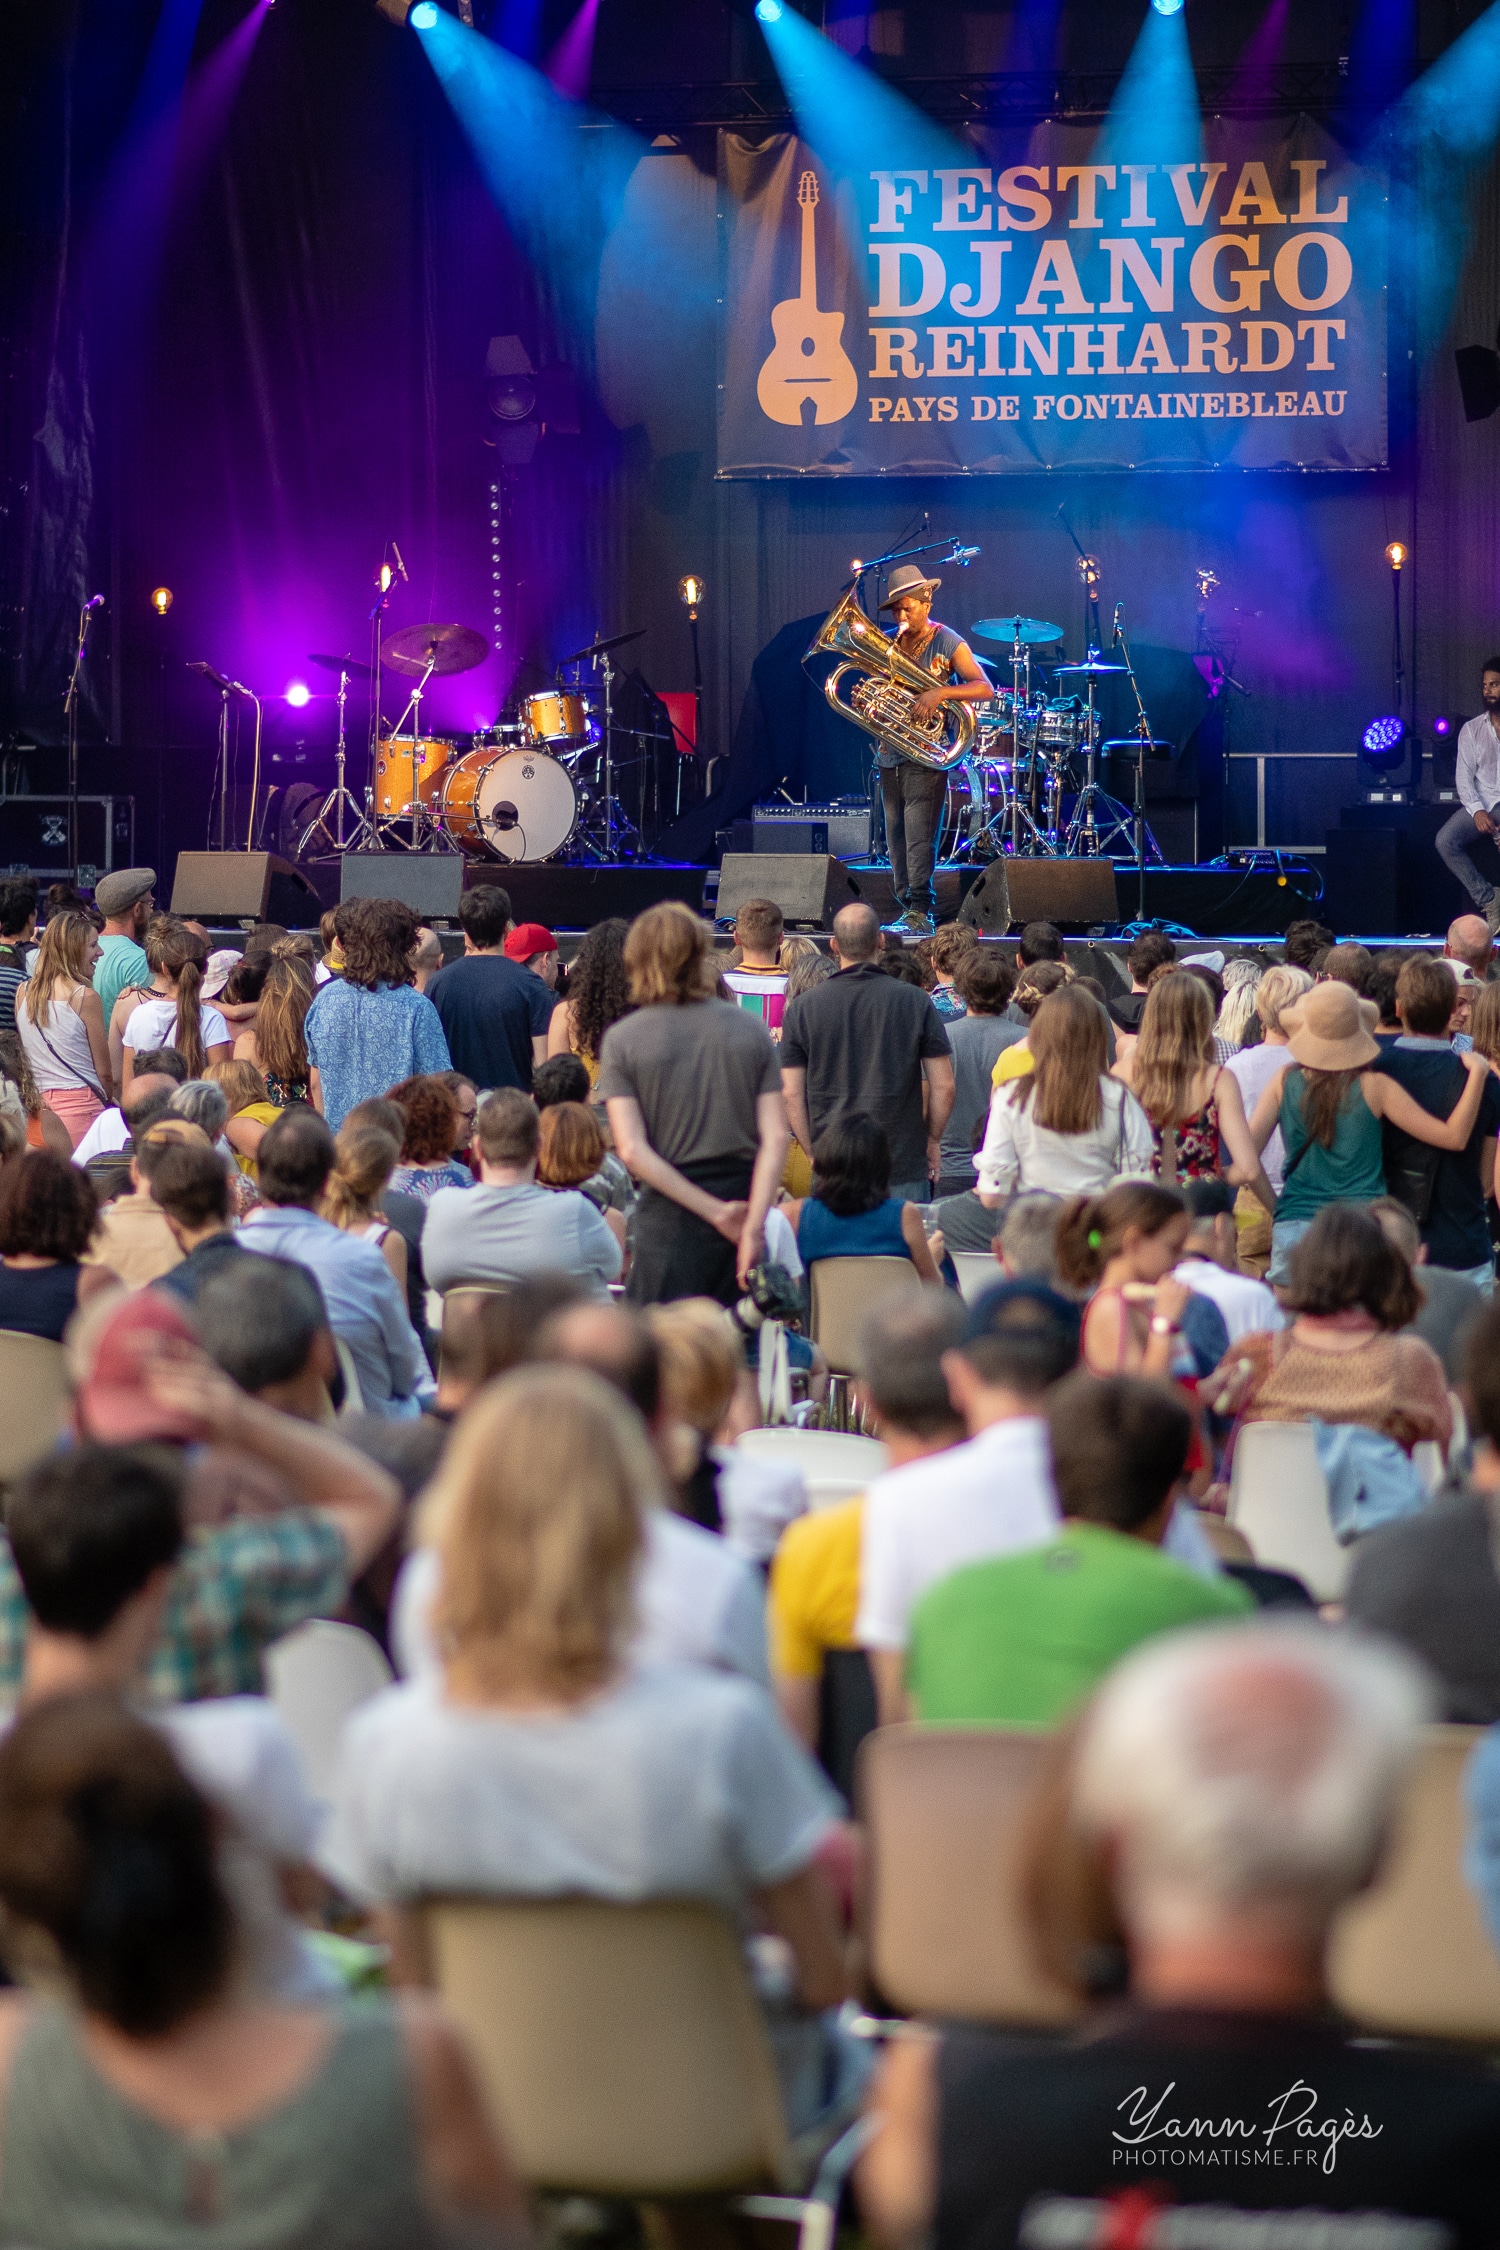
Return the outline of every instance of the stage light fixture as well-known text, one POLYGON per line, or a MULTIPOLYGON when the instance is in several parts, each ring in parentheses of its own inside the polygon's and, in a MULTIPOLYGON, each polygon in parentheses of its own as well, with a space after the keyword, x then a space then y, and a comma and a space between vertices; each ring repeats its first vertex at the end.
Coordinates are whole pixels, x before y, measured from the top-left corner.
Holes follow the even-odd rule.
POLYGON ((1152 6, 1157 13, 1165 16, 1169 16, 1179 12, 1184 4, 1184 0, 1152 0, 1152 6))
POLYGON ((291 683, 287 689, 285 699, 288 704, 296 708, 303 708, 311 701, 311 692, 307 684, 299 680, 291 683))
POLYGON ((1450 737, 1454 730, 1454 722, 1446 715, 1439 715, 1432 720, 1432 734, 1441 741, 1450 737))
POLYGON ((433 0, 417 0, 417 4, 412 8, 408 19, 413 29, 419 32, 430 30, 436 26, 439 11, 433 0))
POLYGON ((1385 548, 1385 557, 1393 572, 1399 572, 1409 557, 1410 550, 1400 541, 1393 541, 1385 548))
POLYGON ((1357 757, 1358 775, 1368 801, 1402 803, 1413 781, 1414 745, 1405 720, 1398 713, 1376 715, 1364 728, 1357 757))
POLYGON ((1396 715, 1383 715, 1367 723, 1362 736, 1362 749, 1365 755, 1373 760, 1388 761, 1399 751, 1406 735, 1405 721, 1396 715))
POLYGON ((757 19, 763 23, 772 24, 780 20, 784 12, 782 0, 757 0, 754 12, 757 19))
POLYGON ((149 594, 150 605, 157 615, 164 617, 172 605, 174 598, 172 590, 165 586, 158 586, 149 594))
POLYGON ((685 575, 679 580, 678 589, 680 597, 688 608, 690 617, 695 617, 704 597, 705 587, 703 579, 698 575, 690 573, 685 575))

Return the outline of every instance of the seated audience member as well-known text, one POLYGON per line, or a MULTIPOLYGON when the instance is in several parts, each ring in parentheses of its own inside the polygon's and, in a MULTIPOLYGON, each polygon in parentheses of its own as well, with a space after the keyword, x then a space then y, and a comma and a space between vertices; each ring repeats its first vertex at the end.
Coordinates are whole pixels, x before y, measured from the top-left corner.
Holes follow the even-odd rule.
POLYGON ((989 1112, 993 1069, 1005 1049, 1023 1038, 1022 1027, 1006 1020, 1005 1012, 1015 985, 1014 972, 997 952, 971 943, 959 952, 953 970, 953 988, 963 1006, 945 1020, 955 1072, 955 1099, 941 1141, 941 1175, 934 1190, 935 1198, 949 1198, 973 1189, 976 1179, 974 1147, 989 1112))
POLYGON ((977 1193, 946 1199, 929 1207, 924 1216, 942 1235, 949 1251, 992 1253, 996 1257, 1002 1278, 1040 1278, 1056 1288, 1056 1233, 1063 1200, 1044 1191, 1014 1193, 1000 1212, 986 1207, 977 1193))
MULTIPOLYGON (((185 1540, 181 1483, 168 1459, 125 1448, 85 1446, 54 1457, 30 1472, 8 1499, 6 1532, 30 1613, 21 1706, 88 1691, 128 1698, 141 1687, 144 1665, 159 1635, 173 1570, 185 1540)), ((275 1707, 260 1696, 236 1696, 150 1710, 185 1767, 225 1820, 218 1861, 233 1902, 251 1980, 258 1989, 297 1999, 333 1983, 288 1909, 288 1896, 315 1897, 322 1884, 310 1862, 321 1819, 296 1745, 275 1707)))
POLYGON ((335 1812, 322 1861, 350 1895, 376 1910, 394 1942, 397 1978, 408 1979, 418 1958, 409 1913, 424 1897, 454 1892, 515 1897, 694 1898, 757 1913, 789 1942, 802 2003, 818 2010, 837 2005, 847 1988, 829 1898, 814 1859, 833 1822, 831 1794, 761 1688, 703 1667, 626 1661, 647 1512, 661 1502, 658 1471, 638 1418, 603 1381, 577 1369, 525 1368, 495 1384, 464 1416, 426 1503, 426 1529, 440 1560, 434 1619, 444 1653, 443 1672, 384 1692, 355 1714, 345 1733, 335 1812))
POLYGON ((539 1112, 544 1114, 549 1107, 565 1103, 589 1103, 591 1086, 587 1069, 577 1055, 566 1053, 553 1056, 537 1068, 533 1076, 532 1095, 539 1112))
POLYGON ((314 1275, 303 1264, 277 1257, 246 1258, 242 1256, 206 1284, 197 1298, 197 1325, 203 1348, 242 1392, 283 1414, 318 1425, 333 1421, 329 1394, 338 1380, 338 1357, 322 1294, 314 1275))
POLYGON ((1439 1684, 1443 1718, 1453 1723, 1493 1726, 1500 1718, 1500 1563, 1497 1559, 1496 1526, 1500 1519, 1500 1306, 1482 1305, 1469 1332, 1467 1384, 1477 1445, 1465 1485, 1441 1493, 1421 1513, 1378 1529, 1356 1542, 1345 1598, 1346 1613, 1353 1622, 1401 1643, 1425 1663, 1439 1684))
POLYGON ((1136 1097, 1106 1070, 1107 1018, 1092 996, 1071 985, 1042 1000, 1032 1021, 1028 1043, 1032 1066, 1028 1073, 995 1089, 977 1165, 978 1193, 994 1209, 1015 1187, 1058 1194, 1102 1191, 1118 1174, 1149 1172, 1154 1154, 1151 1127, 1136 1097))
POLYGON ((1209 1299, 1222 1314, 1231 1346, 1241 1335, 1257 1330, 1274 1331, 1284 1326, 1284 1317, 1272 1291, 1261 1282, 1241 1273, 1238 1266, 1238 1235, 1235 1218, 1236 1191, 1225 1181, 1208 1178, 1187 1182, 1183 1191, 1191 1219, 1183 1250, 1172 1274, 1198 1296, 1209 1299))
POLYGON ((137 1123, 154 1121, 154 1115, 163 1114, 173 1091, 186 1080, 186 1067, 175 1049, 169 1048, 138 1054, 133 1082, 123 1092, 120 1104, 101 1112, 72 1152, 72 1161, 84 1168, 92 1158, 127 1150, 137 1123), (157 1105, 150 1115, 145 1114, 150 1104, 157 1105))
POLYGON ((547 1270, 571 1274, 600 1296, 622 1271, 623 1248, 594 1205, 581 1193, 549 1191, 535 1182, 541 1127, 534 1102, 517 1088, 507 1086, 490 1095, 480 1107, 476 1132, 482 1184, 462 1190, 443 1188, 431 1199, 422 1237, 423 1264, 429 1286, 442 1292, 467 1284, 515 1281, 547 1270))
MULTIPOLYGON (((1302 2245, 1361 2236, 1375 2214, 1393 2239, 1480 2247, 1487 2239, 1500 2176, 1500 2088, 1480 2063, 1357 2038, 1332 2012, 1326 1960, 1336 1916, 1369 1883, 1389 1844, 1428 1704, 1420 1674, 1396 1652, 1301 1625, 1256 1621, 1167 1638, 1131 1653, 1086 1712, 1061 1795, 1066 1838, 1035 1869, 1033 1919, 1057 1930, 1058 1869, 1086 1865, 1109 1888, 1129 1951, 1130 1999, 1045 2045, 975 2026, 893 2044, 870 2105, 880 2129, 858 2181, 865 2220, 881 2248, 1103 2239, 1122 2207, 1140 2206, 1173 2241, 1271 2240, 1302 2245), (1194 2154, 1223 2148, 1219 2166, 1167 2165, 1173 2125, 1194 2154), (1193 2119, 1246 2120, 1244 2143, 1193 2129, 1193 2119)), ((1051 1949, 1078 1983, 1082 1946, 1056 1935, 1051 1949)))
POLYGON ((257 1172, 256 1158, 261 1138, 281 1113, 281 1107, 270 1100, 264 1076, 255 1065, 243 1060, 208 1065, 207 1079, 219 1088, 225 1097, 228 1115, 223 1134, 234 1154, 239 1171, 253 1182, 257 1172))
POLYGON ((397 1169, 401 1144, 378 1125, 363 1123, 351 1117, 340 1130, 335 1142, 335 1162, 324 1196, 321 1214, 341 1230, 376 1247, 390 1269, 399 1289, 405 1293, 408 1275, 407 1241, 382 1209, 382 1200, 397 1169))
POLYGON ((183 1261, 183 1252, 150 1188, 157 1168, 170 1150, 183 1146, 213 1152, 211 1142, 201 1128, 187 1120, 162 1114, 135 1137, 130 1164, 131 1193, 119 1195, 102 1208, 86 1262, 104 1265, 131 1289, 150 1285, 183 1261))
POLYGON ((549 1108, 574 1104, 587 1105, 598 1123, 605 1152, 596 1171, 577 1185, 602 1212, 614 1210, 626 1215, 633 1206, 635 1191, 630 1175, 609 1145, 607 1119, 602 1107, 592 1101, 588 1072, 579 1057, 571 1053, 552 1056, 534 1073, 532 1093, 539 1112, 544 1117, 549 1108))
POLYGON ((231 1223, 232 1189, 222 1161, 213 1149, 180 1146, 169 1149, 153 1172, 149 1189, 183 1255, 182 1262, 160 1277, 157 1286, 170 1290, 186 1302, 193 1303, 208 1280, 244 1256, 231 1223))
POLYGON ((939 1237, 931 1247, 923 1222, 923 1205, 890 1195, 891 1156, 887 1135, 875 1120, 857 1110, 837 1118, 822 1131, 814 1145, 811 1194, 781 1206, 793 1230, 800 1259, 806 1267, 825 1257, 909 1257, 920 1280, 937 1285, 943 1248, 939 1237))
MULTIPOLYGON (((575 1190, 586 1197, 604 1217, 623 1247, 626 1239, 624 1213, 610 1200, 615 1191, 603 1170, 609 1158, 603 1128, 596 1110, 585 1101, 553 1103, 541 1111, 536 1182, 551 1191, 575 1190)), ((576 1066, 576 1057, 557 1058, 576 1066)), ((627 1187, 629 1177, 618 1167, 627 1187)))
POLYGON ((1421 1302, 1407 1329, 1430 1345, 1442 1363, 1450 1389, 1464 1380, 1469 1336, 1487 1300, 1466 1275, 1429 1264, 1416 1220, 1406 1205, 1393 1197, 1383 1197, 1367 1206, 1411 1270, 1421 1302))
POLYGON ((479 1100, 479 1090, 473 1080, 457 1070, 436 1073, 437 1080, 453 1094, 458 1113, 452 1150, 453 1160, 474 1179, 472 1145, 479 1100))
MULTIPOLYGON (((786 1721, 809 1749, 823 1748, 825 1765, 846 1797, 851 1796, 853 1741, 830 1742, 825 1687, 833 1685, 836 1673, 863 1659, 856 1640, 865 1499, 861 1496, 808 1514, 787 1526, 772 1562, 767 1616, 776 1689, 786 1721)), ((872 1309, 860 1333, 858 1371, 861 1399, 895 1471, 958 1446, 966 1435, 943 1372, 944 1355, 960 1346, 966 1309, 950 1292, 901 1293, 872 1309)), ((870 1722, 874 1722, 873 1701, 866 1686, 870 1722)))
POLYGON ((744 1452, 728 1440, 737 1391, 747 1378, 741 1335, 730 1314, 713 1299, 683 1299, 645 1309, 645 1317, 660 1354, 662 1411, 683 1447, 675 1478, 678 1512, 712 1532, 721 1532, 731 1546, 752 1563, 768 1564, 786 1525, 807 1511, 804 1475, 795 1465, 744 1452))
POLYGON ((175 1090, 169 1101, 168 1114, 181 1117, 198 1126, 218 1152, 229 1162, 233 1153, 223 1134, 229 1115, 228 1099, 221 1087, 205 1079, 190 1079, 175 1090))
POLYGON ((27 1149, 5 1165, 0 1184, 0 1329, 59 1341, 79 1304, 116 1285, 118 1276, 106 1265, 79 1263, 89 1247, 99 1211, 88 1177, 67 1161, 46 1149, 27 1149))
POLYGON ((0 2067, 4 2075, 0 2226, 9 2238, 53 2250, 68 2242, 168 2241, 192 2234, 343 2246, 460 2239, 494 2245, 516 2238, 524 2206, 493 2134, 466 2049, 436 2008, 364 2000, 358 2007, 260 1996, 245 1987, 233 1896, 225 1877, 220 1819, 165 1735, 107 1695, 52 1697, 24 1714, 0 1745, 0 1898, 18 1953, 49 1960, 47 1996, 8 1992, 0 2003, 0 2067))
MULTIPOLYGON (((1414 1211, 1430 1266, 1460 1272, 1487 1296, 1494 1289, 1494 1260, 1486 1214, 1494 1186, 1496 1135, 1500 1128, 1500 1080, 1491 1072, 1485 1082, 1479 1112, 1464 1147, 1448 1152, 1415 1140, 1388 1118, 1382 1130, 1386 1188, 1414 1211)), ((1379 1066, 1430 1116, 1446 1119, 1466 1087, 1466 1064, 1452 1051, 1449 1030, 1458 991, 1448 963, 1415 954, 1403 964, 1396 986, 1396 1003, 1403 1034, 1384 1050, 1379 1066)))
POLYGON ((1443 1368, 1429 1345, 1407 1331, 1420 1303, 1411 1270, 1369 1210, 1345 1203, 1324 1207, 1293 1250, 1284 1307, 1295 1316, 1290 1326, 1275 1334, 1260 1332, 1239 1337, 1224 1368, 1233 1372, 1230 1394, 1219 1402, 1247 1421, 1305 1421, 1365 1424, 1406 1449, 1431 1439, 1446 1447, 1453 1425, 1443 1368))
MULTIPOLYGON (((160 1631, 145 1669, 151 1693, 172 1703, 262 1691, 262 1649, 305 1618, 337 1613, 356 1578, 389 1537, 397 1521, 398 1495, 392 1480, 337 1438, 241 1394, 203 1353, 180 1307, 163 1293, 147 1290, 106 1312, 83 1360, 73 1413, 74 1433, 82 1445, 142 1445, 177 1454, 183 1465, 188 1539, 174 1569, 160 1631)), ((27 1636, 26 1602, 8 1543, 0 1538, 0 1693, 13 1697, 21 1683, 27 1636)))
POLYGON ((253 1213, 240 1232, 241 1247, 259 1254, 288 1258, 308 1266, 320 1284, 332 1329, 347 1345, 365 1408, 397 1416, 416 1414, 435 1386, 392 1272, 376 1246, 343 1232, 317 1212, 335 1162, 335 1142, 325 1122, 308 1108, 290 1109, 267 1131, 259 1152, 259 1188, 265 1207, 253 1213))
POLYGON ((1053 1477, 1064 1523, 1046 1545, 969 1564, 928 1589, 912 1610, 905 1685, 915 1718, 942 1725, 1053 1726, 1065 1719, 1127 1650, 1160 1631, 1244 1615, 1254 1605, 1241 1587, 1223 1577, 1210 1581, 1162 1552, 1193 1435, 1191 1414, 1164 1385, 1135 1376, 1096 1377, 1080 1372, 1053 1386, 1046 1399, 1053 1477))
POLYGON ((1082 1329, 1084 1362, 1095 1374, 1136 1373, 1184 1381, 1211 1372, 1227 1347, 1228 1329, 1216 1305, 1173 1275, 1187 1241, 1190 1219, 1181 1191, 1148 1179, 1131 1179, 1094 1198, 1074 1197, 1060 1212, 1057 1239, 1058 1272, 1064 1286, 1088 1296, 1082 1329))
POLYGON ((968 1428, 968 1441, 931 1460, 917 1460, 885 1472, 866 1494, 860 1562, 860 1603, 855 1638, 870 1652, 882 1721, 904 1715, 902 1678, 912 1608, 926 1588, 968 1562, 1044 1543, 1053 1536, 1057 1521, 1043 1408, 1044 1393, 1076 1364, 1079 1344, 1078 1308, 1037 1282, 1000 1283, 969 1310, 961 1343, 941 1358, 953 1406, 968 1428))
POLYGON ((468 1166, 455 1160, 452 1151, 460 1130, 460 1115, 456 1097, 439 1076, 408 1079, 391 1087, 387 1098, 401 1108, 405 1121, 401 1158, 391 1183, 397 1191, 428 1203, 440 1189, 471 1187, 473 1182, 468 1166))
MULTIPOLYGON (((426 1283, 421 1264, 420 1243, 428 1206, 419 1199, 388 1187, 378 1198, 379 1212, 396 1230, 407 1247, 406 1291, 409 1313, 415 1331, 421 1336, 426 1329, 426 1283)), ((405 1116, 397 1104, 380 1095, 357 1104, 346 1114, 345 1126, 375 1126, 395 1140, 398 1152, 405 1130, 405 1116)))

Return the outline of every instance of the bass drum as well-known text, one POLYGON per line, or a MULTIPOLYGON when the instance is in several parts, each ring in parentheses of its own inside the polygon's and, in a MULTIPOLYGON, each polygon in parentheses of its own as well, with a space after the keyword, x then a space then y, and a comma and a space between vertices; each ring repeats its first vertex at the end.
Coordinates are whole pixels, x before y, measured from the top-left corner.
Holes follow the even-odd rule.
POLYGON ((499 751, 478 747, 456 762, 445 776, 441 804, 445 829, 464 853, 516 863, 542 861, 555 857, 570 841, 578 819, 578 792, 568 769, 546 753, 530 749, 499 751))

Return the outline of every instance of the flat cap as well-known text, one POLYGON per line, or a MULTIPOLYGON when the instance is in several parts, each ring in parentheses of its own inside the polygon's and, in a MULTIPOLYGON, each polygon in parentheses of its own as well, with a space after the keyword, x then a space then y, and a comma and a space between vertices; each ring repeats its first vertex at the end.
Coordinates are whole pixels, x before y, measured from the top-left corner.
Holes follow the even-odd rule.
POLYGON ((100 880, 95 887, 94 902, 101 913, 110 918, 126 913, 139 901, 154 891, 157 879, 155 871, 149 867, 113 871, 100 880))

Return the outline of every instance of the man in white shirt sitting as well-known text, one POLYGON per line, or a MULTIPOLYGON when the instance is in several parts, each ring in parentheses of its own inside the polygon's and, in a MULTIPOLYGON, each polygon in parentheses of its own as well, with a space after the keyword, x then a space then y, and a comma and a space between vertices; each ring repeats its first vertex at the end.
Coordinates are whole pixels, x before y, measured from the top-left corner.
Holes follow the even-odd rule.
POLYGON ((1175 1278, 1216 1305, 1225 1322, 1231 1346, 1249 1332, 1280 1330, 1286 1323, 1273 1292, 1263 1283, 1238 1271, 1235 1212, 1236 1190, 1222 1179, 1206 1178, 1185 1182, 1183 1191, 1193 1219, 1182 1257, 1174 1271, 1175 1278))
POLYGON ((1439 855, 1471 899, 1492 933, 1500 931, 1500 893, 1470 856, 1480 837, 1495 838, 1500 829, 1500 658, 1486 659, 1481 676, 1482 713, 1464 724, 1457 742, 1456 785, 1461 804, 1434 839, 1439 855))
POLYGON ((578 1191, 545 1189, 536 1184, 540 1116, 530 1096, 511 1086, 493 1091, 479 1107, 475 1130, 481 1185, 471 1189, 439 1189, 430 1202, 421 1241, 423 1268, 429 1285, 440 1293, 469 1284, 510 1283, 541 1272, 566 1273, 600 1298, 620 1272, 624 1257, 618 1240, 592 1202, 578 1191))
POLYGON ((967 1444, 888 1472, 870 1487, 866 1497, 860 1563, 861 1598, 855 1638, 869 1652, 882 1724, 905 1716, 903 1672, 911 1610, 926 1588, 968 1563, 1040 1544, 1054 1535, 1059 1518, 1041 1403, 1045 1391, 1075 1366, 1079 1352, 1080 1309, 1043 1284, 1022 1279, 990 1289, 972 1309, 962 1344, 942 1358, 951 1398, 970 1433, 967 1444))
POLYGON ((174 1048, 139 1054, 131 1085, 124 1090, 121 1103, 100 1112, 72 1152, 72 1161, 82 1169, 97 1155, 122 1153, 130 1148, 134 1132, 165 1114, 172 1095, 186 1078, 185 1066, 174 1048))

